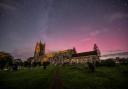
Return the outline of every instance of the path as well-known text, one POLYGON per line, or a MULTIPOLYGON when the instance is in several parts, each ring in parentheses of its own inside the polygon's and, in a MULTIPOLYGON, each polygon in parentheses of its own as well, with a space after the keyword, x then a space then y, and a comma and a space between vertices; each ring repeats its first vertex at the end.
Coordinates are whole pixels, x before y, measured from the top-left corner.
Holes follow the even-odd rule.
POLYGON ((63 83, 60 77, 59 69, 58 67, 55 71, 52 81, 51 85, 49 89, 63 89, 63 83))

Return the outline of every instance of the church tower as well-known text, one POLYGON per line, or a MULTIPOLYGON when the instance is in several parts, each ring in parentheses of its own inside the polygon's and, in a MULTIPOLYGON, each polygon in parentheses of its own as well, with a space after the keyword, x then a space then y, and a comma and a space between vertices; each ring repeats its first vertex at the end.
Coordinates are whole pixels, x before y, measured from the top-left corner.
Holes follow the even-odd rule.
POLYGON ((36 45, 34 55, 35 62, 40 62, 40 61, 39 57, 44 55, 45 53, 45 43, 43 43, 40 41, 41 42, 37 42, 36 45))

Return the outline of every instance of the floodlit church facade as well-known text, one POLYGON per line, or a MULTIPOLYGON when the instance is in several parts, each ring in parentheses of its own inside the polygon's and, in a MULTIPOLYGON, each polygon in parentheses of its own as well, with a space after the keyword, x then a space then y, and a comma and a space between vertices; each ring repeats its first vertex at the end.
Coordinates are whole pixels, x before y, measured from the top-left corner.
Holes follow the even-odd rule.
POLYGON ((46 55, 45 50, 45 43, 43 43, 40 41, 41 42, 37 42, 36 45, 34 55, 32 62, 41 62, 41 63, 45 62, 49 62, 53 64, 61 64, 68 63, 72 64, 79 63, 85 63, 89 62, 98 61, 100 60, 100 52, 96 44, 94 44, 94 47, 92 51, 77 53, 75 48, 64 50, 55 52, 47 53, 46 55))

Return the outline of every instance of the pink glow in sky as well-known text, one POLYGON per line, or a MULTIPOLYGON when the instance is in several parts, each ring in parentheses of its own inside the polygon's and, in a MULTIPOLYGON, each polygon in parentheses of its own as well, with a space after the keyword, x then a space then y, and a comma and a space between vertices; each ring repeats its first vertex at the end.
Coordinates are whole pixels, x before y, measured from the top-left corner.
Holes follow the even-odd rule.
POLYGON ((37 41, 41 41, 46 43, 46 52, 50 52, 60 50, 70 49, 74 47, 75 47, 78 52, 88 51, 92 50, 94 43, 96 43, 103 54, 108 52, 115 51, 128 51, 128 39, 127 41, 128 35, 128 4, 127 0, 72 0, 2 0, 0 3, 0 51, 6 51, 12 53, 18 57, 25 57, 33 56, 34 52, 34 49, 37 41))

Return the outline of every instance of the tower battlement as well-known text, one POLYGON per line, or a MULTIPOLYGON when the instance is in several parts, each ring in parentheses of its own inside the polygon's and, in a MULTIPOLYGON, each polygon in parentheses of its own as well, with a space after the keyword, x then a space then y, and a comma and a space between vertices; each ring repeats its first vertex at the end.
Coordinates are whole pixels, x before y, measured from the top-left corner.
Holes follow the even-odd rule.
POLYGON ((45 55, 45 43, 43 43, 40 41, 41 42, 37 42, 35 47, 34 58, 35 60, 33 61, 41 61, 39 60, 38 60, 40 56, 45 55))

